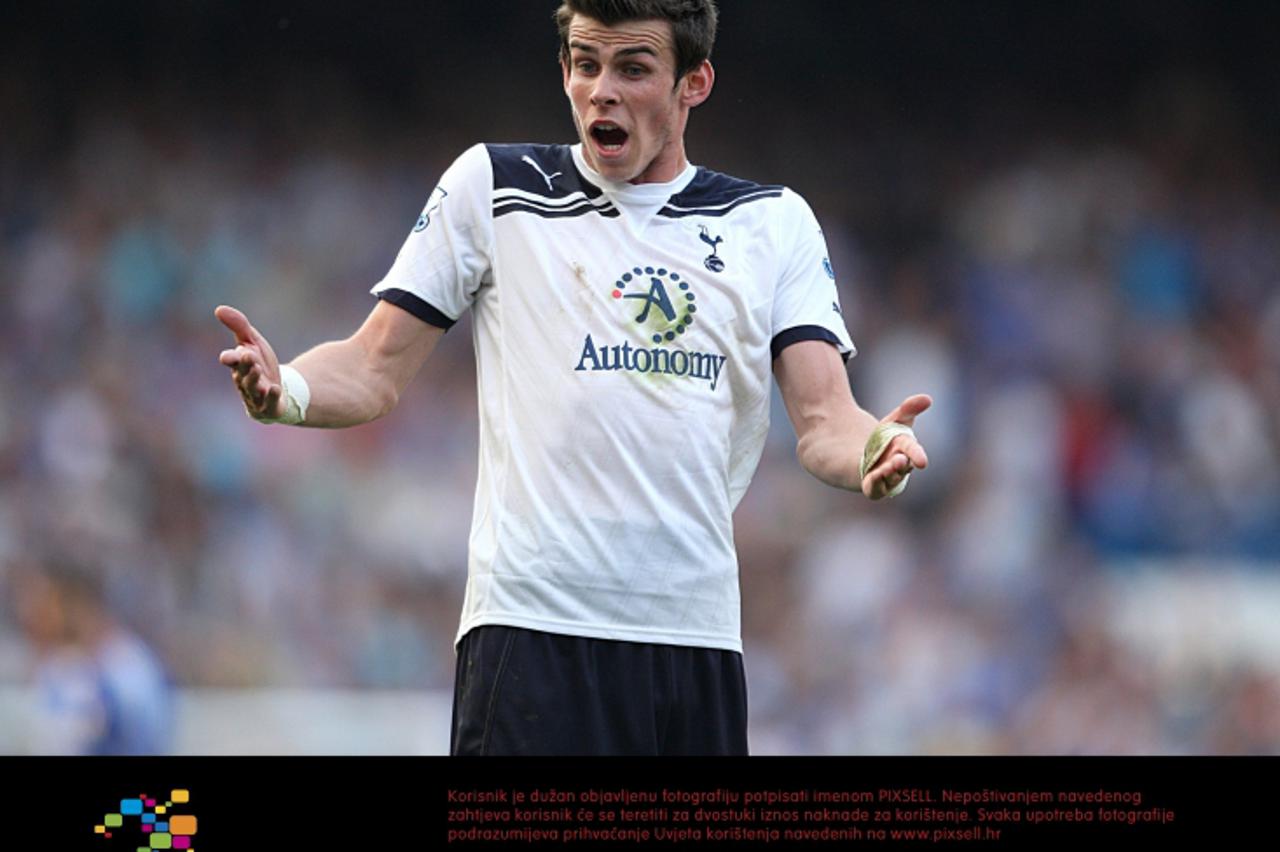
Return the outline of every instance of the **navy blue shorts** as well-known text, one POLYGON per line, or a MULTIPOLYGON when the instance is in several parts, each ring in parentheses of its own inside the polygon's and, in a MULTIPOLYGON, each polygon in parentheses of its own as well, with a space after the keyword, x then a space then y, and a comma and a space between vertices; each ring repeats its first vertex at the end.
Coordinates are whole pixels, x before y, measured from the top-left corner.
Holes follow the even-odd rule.
POLYGON ((498 625, 487 625, 470 630, 458 645, 450 753, 457 755, 747 755, 747 710, 745 677, 741 654, 733 651, 576 637, 498 625))

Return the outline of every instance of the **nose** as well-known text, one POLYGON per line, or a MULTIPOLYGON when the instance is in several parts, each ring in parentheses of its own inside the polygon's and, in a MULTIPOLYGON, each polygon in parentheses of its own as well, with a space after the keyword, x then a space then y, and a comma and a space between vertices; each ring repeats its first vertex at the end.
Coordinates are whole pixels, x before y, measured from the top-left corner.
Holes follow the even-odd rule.
POLYGON ((591 92, 590 100, 592 105, 596 107, 617 104, 619 100, 619 92, 616 79, 612 71, 605 69, 598 74, 591 92))

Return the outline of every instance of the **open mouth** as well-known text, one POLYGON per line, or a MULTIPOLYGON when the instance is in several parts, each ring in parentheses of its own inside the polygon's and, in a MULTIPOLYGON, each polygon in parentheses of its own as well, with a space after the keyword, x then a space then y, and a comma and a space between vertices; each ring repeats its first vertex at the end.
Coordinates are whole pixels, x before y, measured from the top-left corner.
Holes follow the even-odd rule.
POLYGON ((621 150, 627 141, 629 134, 619 126, 611 122, 603 121, 594 123, 589 132, 602 151, 609 153, 617 152, 621 150))

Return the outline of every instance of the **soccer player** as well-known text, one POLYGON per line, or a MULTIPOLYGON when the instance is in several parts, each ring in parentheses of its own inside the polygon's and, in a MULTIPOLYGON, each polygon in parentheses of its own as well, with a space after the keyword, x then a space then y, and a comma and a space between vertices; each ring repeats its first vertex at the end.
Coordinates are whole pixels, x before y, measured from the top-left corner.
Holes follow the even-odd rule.
POLYGON ((712 93, 716 10, 711 0, 566 0, 557 12, 562 78, 580 140, 576 145, 475 145, 445 172, 386 277, 372 288, 379 301, 354 336, 317 346, 282 368, 266 339, 235 309, 222 305, 215 314, 235 334, 236 346, 221 353, 250 416, 262 421, 335 428, 385 416, 448 328, 469 308, 474 312, 481 442, 465 601, 459 630, 451 749, 454 754, 745 754, 747 715, 740 632, 739 579, 730 518, 757 466, 768 425, 770 371, 776 379, 797 433, 801 466, 825 483, 878 499, 895 494, 928 458, 909 427, 931 400, 916 394, 879 422, 853 400, 844 363, 853 352, 819 225, 806 203, 790 189, 732 178, 688 163, 683 136, 690 112, 712 93))
POLYGON ((87 565, 59 556, 38 566, 22 567, 14 576, 13 593, 19 624, 34 653, 34 682, 40 713, 32 730, 34 751, 43 754, 94 755, 148 755, 165 753, 171 749, 174 730, 174 696, 168 674, 150 647, 110 611, 101 577, 87 565))

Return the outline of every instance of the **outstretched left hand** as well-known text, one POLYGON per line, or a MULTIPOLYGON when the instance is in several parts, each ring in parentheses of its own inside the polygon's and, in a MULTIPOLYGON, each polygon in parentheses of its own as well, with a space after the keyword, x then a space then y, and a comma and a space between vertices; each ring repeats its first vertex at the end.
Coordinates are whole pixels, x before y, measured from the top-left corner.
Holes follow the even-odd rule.
MULTIPOLYGON (((928 458, 922 445, 910 435, 897 435, 889 442, 862 481, 862 491, 869 499, 880 500, 895 489, 913 468, 925 468, 928 464, 928 458)), ((931 406, 932 400, 927 394, 918 394, 909 397, 879 423, 898 423, 913 427, 915 418, 931 406)))

